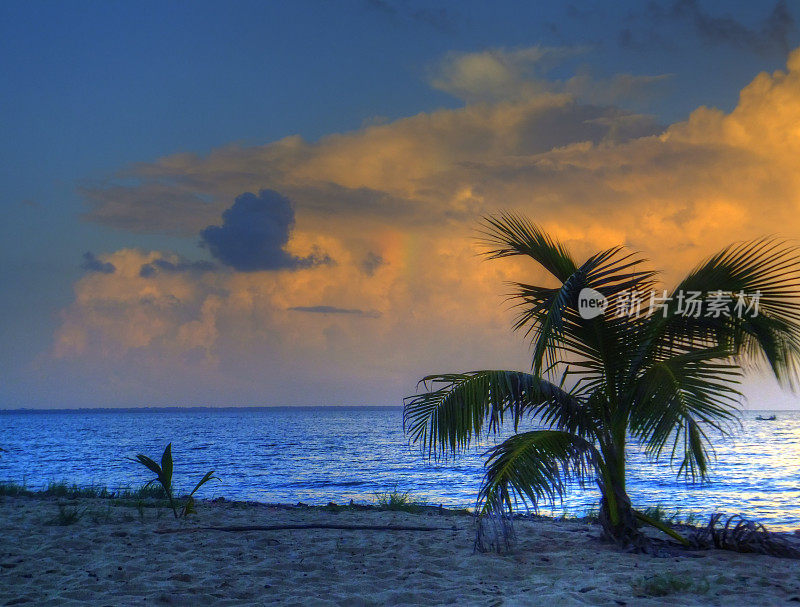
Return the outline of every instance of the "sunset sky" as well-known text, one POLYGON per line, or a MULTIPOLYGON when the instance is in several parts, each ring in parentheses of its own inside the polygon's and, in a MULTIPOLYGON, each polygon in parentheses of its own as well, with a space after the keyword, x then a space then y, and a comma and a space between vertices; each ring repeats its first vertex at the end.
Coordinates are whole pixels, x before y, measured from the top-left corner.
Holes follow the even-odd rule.
MULTIPOLYGON (((0 4, 0 185, 4 215, 0 228, 0 408, 189 405, 399 404, 425 373, 490 368, 529 368, 528 345, 510 330, 513 315, 504 299, 507 280, 541 281, 545 276, 531 262, 481 260, 474 232, 482 215, 503 210, 521 211, 565 242, 581 260, 601 248, 624 243, 646 254, 669 288, 705 256, 734 241, 770 234, 800 238, 800 8, 796 3, 672 0, 657 2, 422 2, 394 0, 337 2, 4 2, 0 4)), ((781 393, 772 381, 753 375, 746 384, 751 408, 794 408, 800 397, 781 393)))

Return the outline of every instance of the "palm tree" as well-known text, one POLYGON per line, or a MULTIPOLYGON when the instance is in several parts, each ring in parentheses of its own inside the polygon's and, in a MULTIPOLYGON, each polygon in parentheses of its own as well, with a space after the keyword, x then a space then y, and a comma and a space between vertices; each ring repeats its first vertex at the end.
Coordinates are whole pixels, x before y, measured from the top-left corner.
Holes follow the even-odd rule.
POLYGON ((519 311, 514 327, 531 339, 532 361, 531 372, 490 370, 427 376, 420 382, 423 391, 405 399, 404 430, 431 457, 453 455, 469 447, 472 441, 499 433, 503 422, 510 421, 516 434, 490 448, 478 500, 479 513, 506 513, 521 502, 533 505, 563 497, 570 480, 596 483, 600 492, 600 519, 605 537, 623 546, 646 550, 649 544, 639 530, 640 522, 649 523, 685 542, 675 531, 635 510, 626 491, 627 443, 635 440, 655 461, 667 453, 670 462, 679 462, 678 477, 706 479, 713 437, 729 435, 739 424, 739 386, 745 366, 766 364, 783 385, 794 386, 800 356, 800 311, 797 306, 800 283, 800 259, 797 248, 771 238, 732 245, 697 266, 671 293, 656 290, 655 275, 639 255, 618 246, 595 254, 579 266, 565 246, 520 215, 504 214, 485 218, 482 233, 489 259, 523 255, 534 259, 558 281, 554 288, 514 282, 512 297, 519 311), (585 319, 579 300, 587 295, 606 298, 605 313, 585 319), (530 423, 533 429, 520 431, 521 424, 530 423), (641 314, 632 307, 641 298, 641 314))

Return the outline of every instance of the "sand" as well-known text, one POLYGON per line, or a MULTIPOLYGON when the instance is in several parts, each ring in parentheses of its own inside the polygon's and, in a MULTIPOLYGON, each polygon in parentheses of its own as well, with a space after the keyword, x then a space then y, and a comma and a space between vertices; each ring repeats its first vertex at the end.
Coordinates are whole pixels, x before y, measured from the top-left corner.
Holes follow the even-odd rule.
POLYGON ((45 524, 59 514, 55 499, 0 497, 0 605, 349 605, 712 605, 779 605, 800 600, 800 561, 709 550, 691 556, 660 558, 625 553, 598 541, 598 527, 575 521, 528 520, 516 521, 517 545, 510 555, 473 553, 473 520, 468 516, 369 511, 327 512, 321 509, 274 507, 257 504, 200 502, 197 514, 186 522, 175 521, 170 510, 146 508, 142 519, 137 509, 103 500, 73 500, 68 503, 88 509, 76 523, 64 526, 45 524), (230 532, 208 530, 161 534, 156 530, 204 526, 307 524, 440 526, 438 531, 299 530, 230 532), (661 596, 647 595, 655 575, 687 582, 690 587, 661 596))

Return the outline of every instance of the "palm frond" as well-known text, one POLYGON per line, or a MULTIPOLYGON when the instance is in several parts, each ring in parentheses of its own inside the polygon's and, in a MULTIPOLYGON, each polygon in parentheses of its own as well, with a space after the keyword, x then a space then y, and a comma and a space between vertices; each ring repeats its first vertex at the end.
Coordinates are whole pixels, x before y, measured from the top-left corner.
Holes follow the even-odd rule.
POLYGON ((519 371, 484 370, 465 373, 427 376, 421 382, 426 392, 405 398, 403 419, 404 429, 413 443, 417 443, 433 457, 442 454, 455 453, 469 446, 471 440, 485 434, 497 433, 506 419, 512 419, 516 431, 523 415, 540 416, 545 424, 567 428, 576 432, 585 432, 587 427, 591 427, 583 404, 566 390, 544 379, 519 371))
POLYGON ((542 229, 523 217, 513 213, 502 213, 498 216, 489 216, 485 218, 481 233, 483 237, 482 242, 492 248, 485 254, 491 259, 520 255, 528 256, 535 260, 544 268, 563 283, 576 271, 577 267, 570 253, 565 246, 545 233, 542 229))
POLYGON ((511 295, 521 309, 514 330, 526 329, 526 337, 530 336, 533 352, 532 371, 540 375, 542 367, 551 367, 558 361, 568 360, 575 369, 583 369, 584 375, 596 378, 604 376, 608 381, 626 367, 632 349, 640 336, 638 327, 642 320, 630 316, 625 309, 633 294, 652 288, 655 272, 639 268, 646 261, 620 247, 614 247, 591 257, 557 289, 549 289, 515 282, 516 292, 511 295), (592 289, 605 297, 608 304, 605 314, 591 319, 580 317, 579 298, 584 289, 592 289))
POLYGON ((691 351, 653 362, 632 386, 633 393, 630 397, 629 426, 632 435, 644 444, 648 454, 657 459, 667 444, 672 443, 671 459, 679 457, 681 461, 678 473, 694 479, 706 477, 711 441, 707 432, 712 431, 721 435, 730 434, 738 418, 741 395, 737 388, 741 378, 741 369, 736 365, 724 361, 725 350, 710 348, 691 351))
POLYGON ((142 454, 138 454, 135 459, 130 460, 135 461, 141 463, 153 472, 160 478, 162 475, 162 468, 155 461, 148 457, 142 454))
POLYGON ((653 315, 647 352, 642 353, 642 361, 651 356, 667 356, 697 347, 723 348, 743 365, 756 365, 764 361, 780 382, 790 386, 796 386, 800 369, 800 249, 777 239, 763 238, 728 247, 702 263, 681 282, 672 294, 667 316, 653 315), (698 316, 679 309, 680 298, 685 298, 687 293, 694 293, 702 311, 698 316), (709 314, 708 309, 712 301, 719 311, 709 314))
POLYGON ((169 491, 172 485, 173 467, 173 460, 171 452, 171 442, 166 447, 162 455, 161 462, 161 476, 160 474, 161 481, 164 486, 165 490, 169 491))
POLYGON ((592 443, 581 437, 567 432, 552 430, 537 430, 514 435, 487 452, 486 473, 478 500, 482 512, 500 511, 506 508, 510 510, 521 501, 530 504, 535 510, 542 501, 554 502, 565 494, 568 481, 573 478, 583 482, 594 478, 602 461, 599 453, 592 443))
POLYGON ((213 479, 221 482, 221 478, 214 476, 214 472, 213 470, 206 473, 189 494, 190 497, 193 496, 196 491, 207 482, 213 479))

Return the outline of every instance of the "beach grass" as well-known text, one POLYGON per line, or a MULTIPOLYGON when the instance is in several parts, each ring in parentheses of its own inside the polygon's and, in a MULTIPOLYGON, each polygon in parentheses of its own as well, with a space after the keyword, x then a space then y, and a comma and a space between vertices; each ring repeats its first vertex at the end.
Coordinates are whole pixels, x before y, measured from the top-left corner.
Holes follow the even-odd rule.
POLYGON ((2 481, 0 484, 0 496, 9 496, 13 497, 22 496, 29 496, 30 492, 24 484, 21 484, 10 481, 2 481))
MULTIPOLYGON (((26 484, 12 481, 0 481, 0 497, 21 497, 46 500, 56 498, 60 503, 85 499, 103 500, 107 502, 106 509, 101 512, 94 510, 87 513, 92 520, 108 519, 107 510, 113 507, 133 508, 138 512, 139 519, 144 519, 146 510, 170 508, 169 499, 161 485, 146 484, 136 489, 126 486, 113 489, 97 484, 81 485, 61 480, 50 482, 42 488, 31 487, 26 484)), ((357 503, 352 500, 348 503, 341 504, 331 501, 324 505, 314 505, 299 503, 295 507, 324 510, 333 513, 365 510, 405 512, 413 514, 434 513, 446 516, 459 515, 474 515, 472 511, 466 508, 446 508, 440 505, 433 505, 415 497, 408 491, 401 491, 395 488, 384 492, 375 492, 373 503, 357 503)), ((223 500, 231 509, 253 509, 254 501, 223 500)), ((283 503, 272 506, 284 507, 283 503)), ((186 499, 185 495, 178 499, 186 499)))
POLYGON ((582 514, 570 514, 566 513, 553 518, 557 520, 564 522, 580 522, 590 524, 597 524, 599 521, 599 510, 596 508, 590 508, 582 514))
MULTIPOLYGON (((135 489, 128 486, 111 489, 99 484, 81 485, 62 481, 50 481, 43 489, 32 488, 23 483, 8 481, 0 481, 0 496, 43 498, 56 498, 70 500, 85 498, 108 499, 115 505, 136 508, 140 518, 144 517, 145 509, 169 507, 169 501, 165 491, 161 485, 147 484, 135 489)), ((323 506, 302 505, 311 508, 320 508, 336 513, 344 511, 377 509, 383 511, 407 512, 414 514, 435 511, 443 515, 471 515, 475 513, 468 508, 446 508, 429 503, 416 497, 410 491, 401 491, 396 487, 388 491, 376 492, 372 503, 356 503, 351 500, 349 504, 341 504, 331 501, 323 506)), ((651 518, 669 525, 696 526, 702 522, 696 514, 689 512, 683 512, 680 508, 670 509, 660 505, 645 509, 644 513, 651 518)), ((598 509, 591 509, 584 514, 577 515, 565 514, 555 517, 556 520, 594 524, 598 522, 598 509)), ((233 500, 228 502, 233 507, 248 508, 250 502, 233 500)))
POLYGON ((659 522, 671 525, 675 525, 696 526, 702 522, 700 518, 697 514, 690 512, 683 512, 680 507, 670 509, 659 504, 655 506, 644 508, 643 513, 650 518, 659 522))
POLYGON ((161 487, 153 486, 143 486, 137 489, 133 489, 129 487, 122 487, 112 490, 104 486, 95 484, 81 485, 64 481, 52 481, 42 488, 33 488, 24 483, 19 483, 11 481, 0 481, 0 497, 6 497, 57 498, 71 500, 86 498, 105 499, 119 501, 142 500, 148 501, 159 500, 166 500, 166 495, 161 487))
POLYGON ((47 520, 45 524, 49 525, 66 526, 72 525, 78 522, 86 512, 88 508, 80 508, 76 506, 70 506, 59 501, 58 506, 58 513, 54 518, 47 520))
POLYGON ((83 486, 75 484, 70 485, 63 481, 61 482, 50 482, 44 491, 46 496, 76 499, 77 498, 106 498, 110 497, 110 493, 106 487, 94 484, 83 486))
POLYGON ((412 513, 420 513, 429 506, 426 502, 416 499, 410 495, 410 492, 405 492, 399 491, 396 487, 390 491, 375 493, 375 501, 379 510, 400 511, 412 513))

